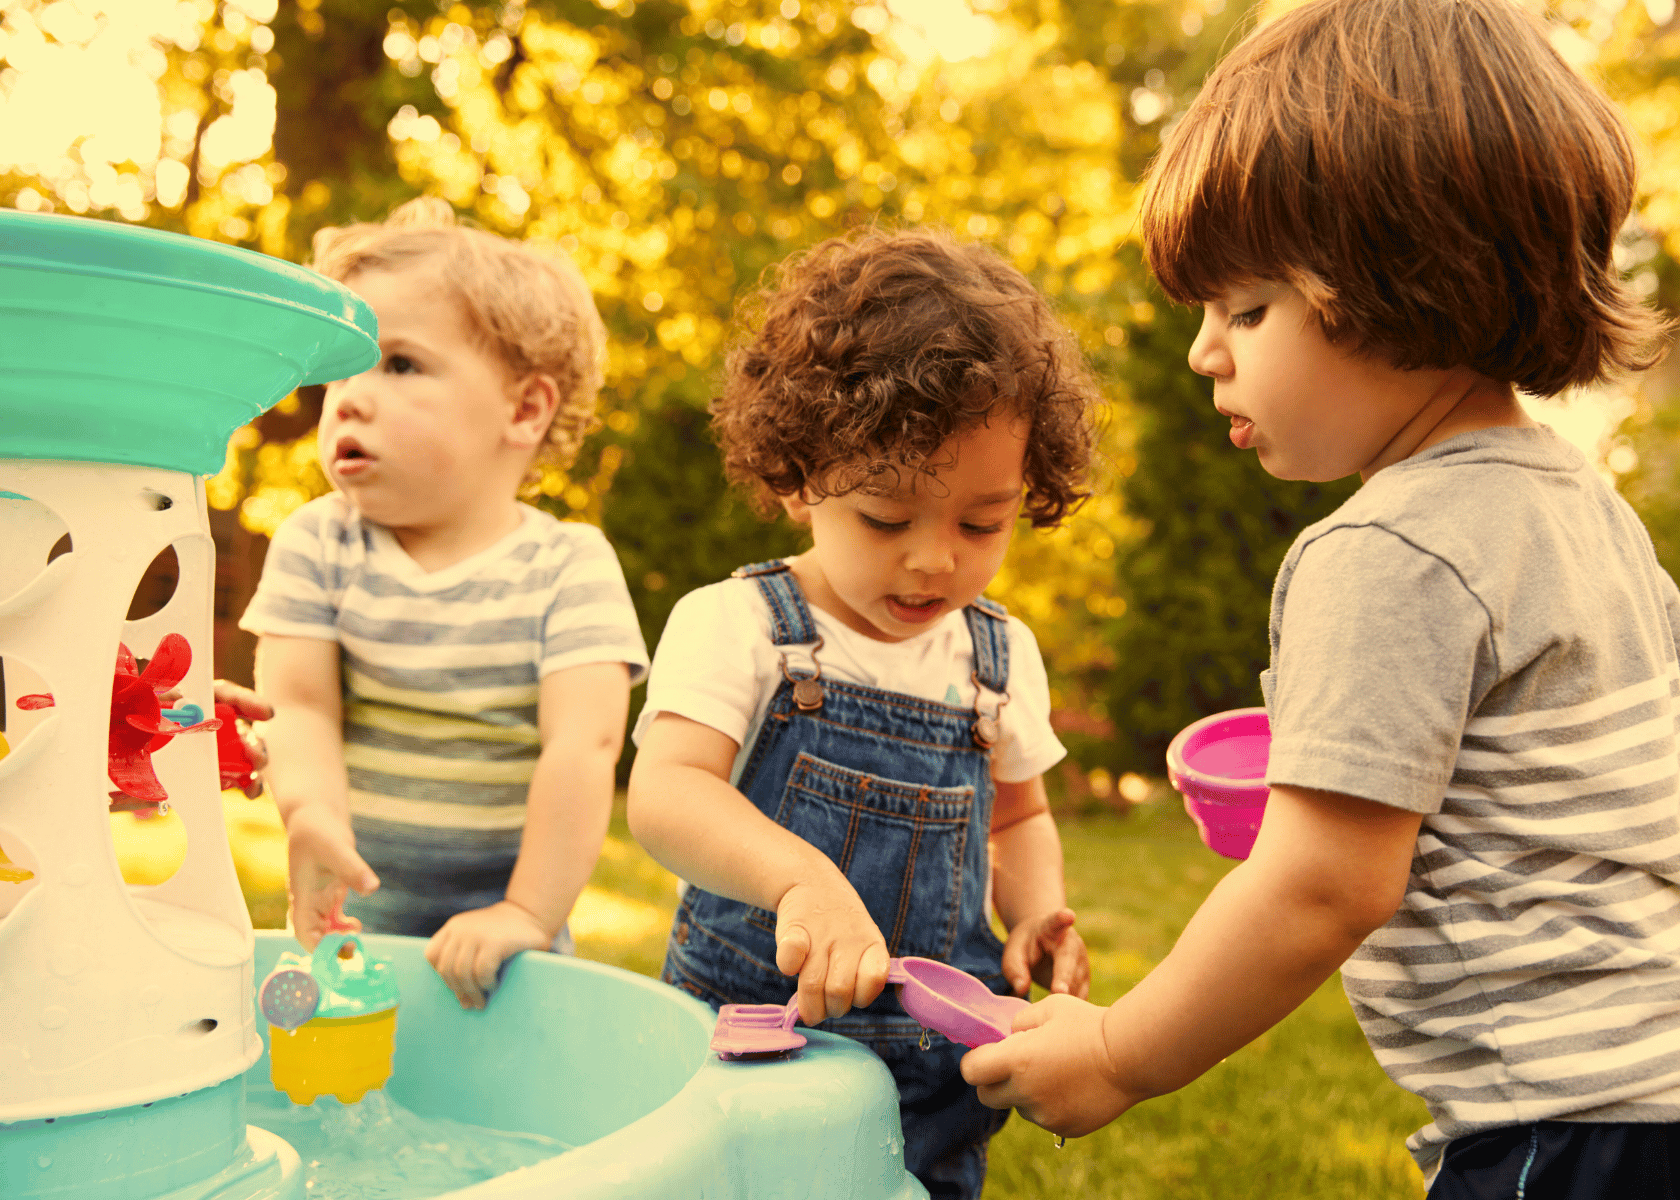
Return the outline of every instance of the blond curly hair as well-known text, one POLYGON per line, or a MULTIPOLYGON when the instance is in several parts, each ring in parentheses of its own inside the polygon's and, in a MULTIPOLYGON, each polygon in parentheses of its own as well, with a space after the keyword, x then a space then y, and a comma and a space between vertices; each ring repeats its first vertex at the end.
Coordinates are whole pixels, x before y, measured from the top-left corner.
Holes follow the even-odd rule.
POLYGON ((545 465, 563 469, 572 464, 585 437, 599 425, 595 406, 603 380, 606 334, 589 288, 578 268, 556 247, 507 239, 460 223, 452 206, 439 197, 421 197, 396 207, 383 223, 358 223, 319 230, 313 238, 313 269, 341 283, 361 271, 406 269, 420 263, 433 267, 462 304, 477 342, 498 357, 515 378, 542 373, 553 377, 560 398, 543 444, 537 451, 528 484, 545 465))

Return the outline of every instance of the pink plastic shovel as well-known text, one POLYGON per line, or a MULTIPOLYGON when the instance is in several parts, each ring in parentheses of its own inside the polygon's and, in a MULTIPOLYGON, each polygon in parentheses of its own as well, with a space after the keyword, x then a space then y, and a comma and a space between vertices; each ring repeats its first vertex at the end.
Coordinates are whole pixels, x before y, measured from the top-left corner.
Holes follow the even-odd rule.
POLYGON ((1029 1002, 1019 996, 1000 996, 990 991, 979 979, 953 966, 924 958, 910 957, 890 960, 888 982, 898 985, 900 1005, 917 1023, 969 1048, 1001 1041, 1011 1033, 1013 1016, 1029 1002))
MULTIPOLYGON (((1029 1003, 1020 997, 995 995, 977 978, 957 968, 925 958, 908 957, 889 960, 888 982, 898 987, 898 997, 905 1012, 923 1026, 971 1048, 1002 1040, 1010 1034, 1014 1014, 1029 1003)), ((710 1047, 724 1057, 770 1055, 803 1047, 808 1039, 792 1030, 798 1016, 797 995, 785 1004, 729 1004, 722 1006, 710 1047)))

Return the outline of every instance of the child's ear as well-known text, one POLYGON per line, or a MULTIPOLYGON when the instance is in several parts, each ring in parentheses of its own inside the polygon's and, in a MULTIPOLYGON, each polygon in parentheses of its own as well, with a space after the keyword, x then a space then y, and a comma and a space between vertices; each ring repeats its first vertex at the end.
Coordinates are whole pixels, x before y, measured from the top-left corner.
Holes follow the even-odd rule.
POLYGON ((812 505, 802 490, 794 493, 779 494, 778 498, 791 520, 797 524, 808 525, 811 519, 810 515, 812 505))
POLYGON ((558 387, 553 377, 546 374, 531 374, 518 381, 512 388, 510 419, 507 435, 509 443, 520 448, 530 449, 540 446, 545 439, 558 405, 558 387))

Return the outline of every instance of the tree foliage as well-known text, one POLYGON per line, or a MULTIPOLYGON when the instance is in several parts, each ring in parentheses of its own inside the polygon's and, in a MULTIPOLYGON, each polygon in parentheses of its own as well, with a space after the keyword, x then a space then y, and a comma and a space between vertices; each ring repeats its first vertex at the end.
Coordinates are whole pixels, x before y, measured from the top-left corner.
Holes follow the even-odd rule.
MULTIPOLYGON (((1185 366, 1194 314, 1167 304, 1150 283, 1137 244, 1138 183, 1166 128, 1261 6, 1249 0, 976 0, 920 26, 911 6, 817 0, 441 0, 0 0, 0 101, 58 45, 94 45, 125 8, 149 4, 156 28, 133 59, 154 83, 162 135, 151 149, 120 150, 92 135, 0 170, 0 202, 140 221, 304 261, 315 230, 352 219, 376 219, 413 194, 436 193, 491 231, 557 242, 584 270, 612 336, 600 431, 571 470, 545 478, 541 503, 560 515, 600 523, 619 552, 651 645, 677 597, 744 562, 800 548, 799 530, 758 519, 724 484, 705 420, 738 302, 773 262, 860 222, 937 223, 1000 248, 1052 298, 1092 358, 1108 393, 1096 496, 1059 531, 1022 531, 993 591, 1033 626, 1047 655, 1058 714, 1082 767, 1158 772, 1166 739, 1200 714, 1257 701, 1271 576, 1293 534, 1350 490, 1280 485, 1231 448, 1202 381, 1185 366)), ((1570 0, 1558 6, 1658 152, 1645 202, 1651 276, 1671 289, 1680 189, 1680 98, 1673 24, 1653 25, 1658 0, 1570 0)), ((325 485, 311 440, 319 399, 303 393, 236 435, 211 500, 264 532, 325 485)), ((1677 419, 1655 407, 1629 438, 1671 442, 1677 419)), ((1644 479, 1652 511, 1680 511, 1669 481, 1644 479)), ((1673 476, 1668 460, 1641 450, 1641 463, 1673 476)))

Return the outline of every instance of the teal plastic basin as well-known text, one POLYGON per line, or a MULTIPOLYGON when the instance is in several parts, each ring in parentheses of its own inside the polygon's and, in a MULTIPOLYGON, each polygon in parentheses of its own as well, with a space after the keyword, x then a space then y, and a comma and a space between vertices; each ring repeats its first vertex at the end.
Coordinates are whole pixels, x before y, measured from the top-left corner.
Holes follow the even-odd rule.
MULTIPOLYGON (((517 956, 485 1011, 464 1011, 424 959, 425 939, 366 935, 365 951, 393 962, 401 992, 389 1095, 408 1110, 503 1130, 541 1134, 578 1147, 564 1155, 450 1194, 451 1200, 607 1200, 688 1200, 701 1196, 799 1197, 814 1200, 918 1200, 928 1193, 904 1168, 895 1084, 879 1059, 860 1045, 820 1030, 804 1030, 809 1044, 783 1060, 728 1063, 707 1050, 716 1015, 707 1005, 651 978, 595 963, 539 952, 517 956)), ((254 978, 260 982, 284 949, 299 949, 289 935, 258 930, 254 978)), ((265 1054, 245 1075, 247 1089, 270 1090, 265 1024, 265 1054)))
POLYGON ((368 304, 331 280, 280 259, 206 240, 92 219, 0 209, 0 457, 56 459, 145 465, 209 475, 223 467, 228 436, 301 384, 326 382, 359 373, 377 361, 377 322, 368 304))

